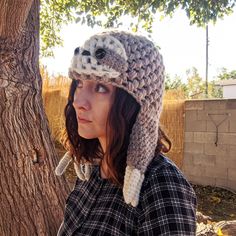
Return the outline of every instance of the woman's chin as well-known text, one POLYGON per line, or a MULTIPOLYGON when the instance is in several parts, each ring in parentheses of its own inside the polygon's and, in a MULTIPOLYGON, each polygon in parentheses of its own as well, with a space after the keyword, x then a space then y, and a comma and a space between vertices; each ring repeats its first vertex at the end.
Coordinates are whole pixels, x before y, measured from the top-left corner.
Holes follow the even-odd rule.
POLYGON ((79 136, 85 139, 92 139, 97 138, 95 135, 82 132, 80 132, 78 131, 79 136))

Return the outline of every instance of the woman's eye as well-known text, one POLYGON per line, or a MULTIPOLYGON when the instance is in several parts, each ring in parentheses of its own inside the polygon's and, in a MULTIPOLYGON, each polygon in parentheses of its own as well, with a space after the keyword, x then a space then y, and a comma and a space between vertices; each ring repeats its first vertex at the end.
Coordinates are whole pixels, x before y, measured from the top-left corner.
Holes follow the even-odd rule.
POLYGON ((101 84, 97 84, 96 88, 96 92, 103 93, 105 93, 109 91, 107 87, 101 84))

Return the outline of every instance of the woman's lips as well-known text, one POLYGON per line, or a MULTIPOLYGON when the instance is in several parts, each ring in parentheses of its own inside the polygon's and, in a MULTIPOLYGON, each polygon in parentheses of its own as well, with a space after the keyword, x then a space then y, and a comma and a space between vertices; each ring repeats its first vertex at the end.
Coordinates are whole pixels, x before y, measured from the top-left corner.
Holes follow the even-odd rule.
POLYGON ((92 121, 87 120, 83 118, 78 117, 79 124, 80 123, 85 123, 83 124, 87 123, 91 123, 92 121))

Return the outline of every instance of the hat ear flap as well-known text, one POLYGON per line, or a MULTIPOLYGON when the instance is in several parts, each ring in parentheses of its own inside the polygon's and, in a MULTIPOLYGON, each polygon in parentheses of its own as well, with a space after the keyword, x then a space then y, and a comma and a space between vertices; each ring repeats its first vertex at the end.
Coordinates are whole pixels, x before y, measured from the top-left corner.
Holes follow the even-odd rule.
POLYGON ((134 208, 135 207, 138 205, 141 188, 144 178, 144 174, 141 173, 141 171, 130 166, 127 166, 126 168, 124 180, 123 193, 124 199, 127 204, 131 204, 134 208))
POLYGON ((91 175, 92 170, 92 166, 89 164, 81 164, 74 162, 74 167, 76 174, 80 180, 84 181, 86 180, 88 181, 91 175))
POLYGON ((64 173, 69 164, 72 160, 72 156, 68 153, 70 152, 66 152, 65 154, 60 161, 55 170, 56 175, 60 176, 61 175, 64 173))
POLYGON ((141 109, 133 126, 132 131, 130 137, 130 141, 127 153, 127 164, 124 181, 123 192, 124 199, 127 204, 131 204, 134 207, 138 205, 141 188, 144 178, 144 174, 148 166, 155 155, 155 150, 158 139, 158 128, 159 120, 154 112, 145 110, 141 108, 141 109))

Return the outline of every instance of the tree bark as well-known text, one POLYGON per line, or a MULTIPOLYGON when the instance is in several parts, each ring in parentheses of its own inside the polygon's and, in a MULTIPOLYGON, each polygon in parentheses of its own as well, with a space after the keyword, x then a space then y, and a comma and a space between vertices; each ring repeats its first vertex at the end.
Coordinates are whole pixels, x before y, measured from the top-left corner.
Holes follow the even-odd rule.
POLYGON ((58 158, 50 132, 42 101, 42 81, 39 70, 39 0, 30 0, 26 1, 12 0, 0 0, 1 11, 0 16, 0 195, 0 236, 9 236, 22 235, 26 236, 39 235, 55 235, 63 218, 63 213, 65 202, 65 198, 69 192, 69 185, 65 178, 57 178, 54 173, 58 158))
POLYGON ((16 36, 16 35, 20 34, 24 24, 23 24, 26 20, 33 1, 34 0, 1 0, 0 3, 1 8, 0 15, 1 22, 0 25, 0 33, 1 37, 7 38, 16 36))

